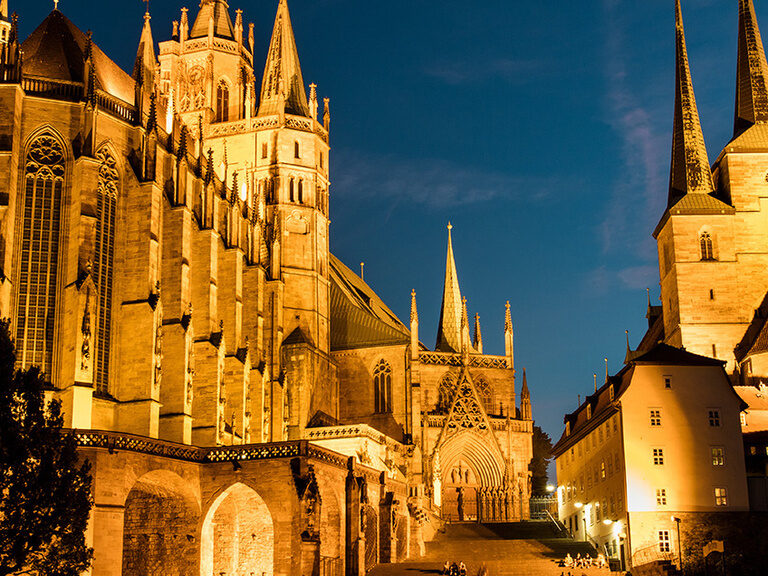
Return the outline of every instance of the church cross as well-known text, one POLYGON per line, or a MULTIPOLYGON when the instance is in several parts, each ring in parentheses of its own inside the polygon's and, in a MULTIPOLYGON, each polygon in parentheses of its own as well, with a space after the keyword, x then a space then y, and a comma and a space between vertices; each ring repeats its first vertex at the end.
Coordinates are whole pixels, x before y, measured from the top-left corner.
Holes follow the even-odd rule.
POLYGON ((58 6, 59 0, 53 0, 54 6, 54 10, 58 10, 58 6))

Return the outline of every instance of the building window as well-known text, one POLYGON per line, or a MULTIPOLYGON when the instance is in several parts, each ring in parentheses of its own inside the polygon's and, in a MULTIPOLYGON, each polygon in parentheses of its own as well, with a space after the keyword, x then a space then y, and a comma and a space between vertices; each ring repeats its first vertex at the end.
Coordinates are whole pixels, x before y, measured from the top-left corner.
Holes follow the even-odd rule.
MULTIPOLYGON (((456 387, 456 381, 454 375, 448 371, 441 379, 438 389, 438 400, 436 408, 436 411, 443 413, 447 413, 453 403, 456 387)), ((566 423, 566 428, 569 433, 570 430, 570 423, 566 423)))
POLYGON ((605 461, 601 461, 601 470, 600 468, 601 479, 605 479, 606 477, 606 468, 605 461))
POLYGON ((659 409, 650 409, 650 425, 653 427, 657 427, 661 426, 661 417, 659 409))
POLYGON ((382 359, 377 364, 374 370, 374 408, 376 413, 384 413, 392 411, 392 405, 391 401, 392 395, 392 371, 389 363, 382 359))
POLYGON ((740 422, 741 426, 746 426, 746 413, 742 412, 740 414, 740 422))
POLYGON ((227 85, 222 79, 217 86, 217 94, 216 99, 217 103, 216 110, 216 122, 223 122, 229 120, 229 90, 227 85))
POLYGON ((299 178, 298 183, 298 203, 302 204, 304 202, 303 187, 303 180, 299 178))
POLYGON ((714 300, 715 299, 714 290, 710 288, 709 293, 710 300, 714 300))
POLYGON ((663 449, 661 448, 653 448, 653 461, 654 465, 662 465, 664 464, 664 460, 663 449))
POLYGON ((51 134, 45 133, 36 138, 30 146, 25 165, 25 184, 23 200, 21 206, 22 214, 18 285, 18 293, 16 305, 16 337, 17 361, 22 369, 34 365, 39 366, 48 379, 52 375, 57 296, 59 236, 61 221, 61 207, 64 185, 66 153, 61 143, 51 134))
POLYGON ((757 453, 757 447, 755 446, 750 446, 749 452, 750 450, 750 455, 755 456, 757 453))
POLYGON ((289 182, 289 200, 291 203, 295 202, 295 183, 293 178, 291 178, 289 182))
POLYGON ((96 328, 98 345, 95 378, 95 393, 104 395, 108 393, 111 329, 113 267, 117 194, 119 181, 116 161, 106 148, 96 152, 96 157, 100 161, 98 187, 95 255, 92 273, 99 295, 98 323, 96 328))
POLYGON ((324 169, 324 154, 321 152, 319 156, 319 162, 321 170, 323 167, 324 169))
POLYGON ((716 506, 727 506, 727 497, 726 488, 722 487, 714 487, 715 503, 716 506))
POLYGON ((725 451, 723 447, 711 447, 711 451, 712 465, 715 466, 724 466, 724 455, 725 451))
POLYGON ((719 410, 713 409, 708 411, 709 426, 714 427, 720 427, 720 417, 719 410))
POLYGON ((670 535, 668 530, 662 530, 658 532, 658 541, 659 551, 663 553, 669 553, 671 549, 670 542, 670 535))
POLYGON ((667 504, 667 500, 666 489, 662 488, 660 489, 656 489, 656 501, 658 506, 666 506, 667 504))
POLYGON ((712 346, 712 357, 716 358, 717 356, 717 351, 716 344, 713 343, 712 346))
POLYGON ((300 158, 300 145, 298 141, 295 141, 294 146, 295 158, 298 159, 300 158))
POLYGON ((665 389, 671 389, 671 377, 665 375, 664 380, 665 389))
POLYGON ((477 391, 484 409, 489 414, 493 414, 495 406, 492 388, 482 376, 473 377, 473 382, 477 391))
POLYGON ((699 238, 700 242, 701 254, 701 260, 709 260, 707 261, 715 260, 714 255, 713 245, 713 241, 711 236, 709 232, 702 232, 699 238))
POLYGON ((268 144, 265 142, 263 142, 262 145, 262 151, 261 155, 262 159, 266 159, 268 155, 268 144))

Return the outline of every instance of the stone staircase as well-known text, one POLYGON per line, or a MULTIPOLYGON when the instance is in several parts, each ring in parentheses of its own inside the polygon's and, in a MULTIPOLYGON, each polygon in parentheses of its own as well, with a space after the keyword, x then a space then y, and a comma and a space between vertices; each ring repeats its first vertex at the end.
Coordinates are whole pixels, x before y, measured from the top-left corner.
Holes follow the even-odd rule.
MULTIPOLYGON (((567 575, 569 571, 556 564, 569 553, 574 557, 578 554, 595 556, 595 551, 590 544, 573 540, 559 533, 551 522, 534 520, 514 523, 492 524, 460 523, 446 525, 445 531, 437 536, 433 542, 427 543, 425 556, 396 564, 379 565, 370 572, 370 576, 379 576, 439 574, 445 561, 457 562, 462 561, 467 565, 469 576, 475 576, 483 564, 487 567, 489 576, 554 576, 567 575)), ((570 571, 573 576, 608 576, 608 569, 589 568, 570 571)))

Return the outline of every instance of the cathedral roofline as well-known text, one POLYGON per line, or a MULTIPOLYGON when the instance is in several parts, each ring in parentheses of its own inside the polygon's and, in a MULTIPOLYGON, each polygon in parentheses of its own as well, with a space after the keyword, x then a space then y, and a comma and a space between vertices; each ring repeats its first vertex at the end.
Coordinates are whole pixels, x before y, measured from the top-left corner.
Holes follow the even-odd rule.
POLYGON ((224 0, 202 0, 200 3, 200 8, 189 34, 189 39, 207 37, 209 33, 209 24, 213 19, 213 33, 214 37, 235 41, 235 37, 234 28, 229 13, 229 8, 228 3, 224 0))

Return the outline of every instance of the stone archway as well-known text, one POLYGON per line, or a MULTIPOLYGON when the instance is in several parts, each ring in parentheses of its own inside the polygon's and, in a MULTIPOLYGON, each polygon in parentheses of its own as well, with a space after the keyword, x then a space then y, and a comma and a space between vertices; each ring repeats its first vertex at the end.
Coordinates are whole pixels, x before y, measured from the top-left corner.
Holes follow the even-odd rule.
POLYGON ((174 473, 166 470, 157 470, 148 473, 138 479, 126 497, 124 518, 122 574, 126 576, 184 576, 195 570, 197 565, 197 538, 196 534, 200 513, 199 505, 191 488, 186 481, 174 473))
POLYGON ((448 521, 493 521, 509 517, 503 512, 507 509, 497 502, 499 493, 504 492, 504 459, 494 445, 488 442, 488 438, 470 431, 463 431, 449 438, 439 449, 441 465, 442 513, 443 518, 448 521), (494 495, 493 507, 484 506, 490 490, 494 495))
POLYGON ((200 571, 201 576, 238 575, 243 575, 273 576, 275 535, 272 516, 265 502, 256 491, 242 483, 238 483, 231 486, 218 496, 209 509, 202 524, 200 571))

